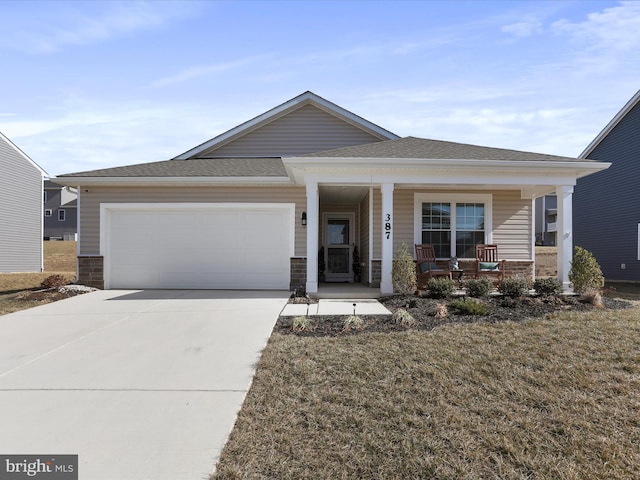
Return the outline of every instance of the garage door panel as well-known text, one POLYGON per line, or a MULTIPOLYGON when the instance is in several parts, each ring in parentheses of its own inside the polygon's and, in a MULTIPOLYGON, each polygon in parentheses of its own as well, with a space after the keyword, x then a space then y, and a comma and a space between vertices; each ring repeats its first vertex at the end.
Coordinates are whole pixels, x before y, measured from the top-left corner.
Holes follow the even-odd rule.
POLYGON ((232 208, 217 205, 210 208, 200 207, 193 209, 178 207, 164 211, 159 208, 113 209, 108 212, 109 220, 108 247, 104 255, 109 288, 219 288, 250 289, 287 289, 289 281, 289 266, 292 238, 293 220, 290 205, 279 208, 236 207, 232 208))

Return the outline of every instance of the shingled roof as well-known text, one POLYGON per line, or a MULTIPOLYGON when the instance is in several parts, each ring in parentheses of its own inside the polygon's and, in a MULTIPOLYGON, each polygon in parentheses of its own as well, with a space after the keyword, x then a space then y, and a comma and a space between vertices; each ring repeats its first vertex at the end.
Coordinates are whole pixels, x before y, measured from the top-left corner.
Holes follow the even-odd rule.
POLYGON ((558 162, 585 161, 575 158, 488 147, 452 142, 409 137, 405 137, 400 139, 342 148, 308 154, 304 157, 360 158, 385 158, 428 159, 491 160, 518 161, 553 161, 558 162))
POLYGON ((286 171, 280 158, 204 158, 202 159, 178 160, 171 160, 80 172, 61 175, 60 177, 287 177, 286 171))
MULTIPOLYGON (((345 158, 416 159, 449 160, 519 161, 582 162, 586 160, 575 158, 450 142, 410 137, 307 154, 303 157, 345 158)), ((239 158, 197 158, 186 160, 171 160, 66 174, 60 177, 237 177, 270 177, 275 178, 288 176, 281 158, 239 158)))

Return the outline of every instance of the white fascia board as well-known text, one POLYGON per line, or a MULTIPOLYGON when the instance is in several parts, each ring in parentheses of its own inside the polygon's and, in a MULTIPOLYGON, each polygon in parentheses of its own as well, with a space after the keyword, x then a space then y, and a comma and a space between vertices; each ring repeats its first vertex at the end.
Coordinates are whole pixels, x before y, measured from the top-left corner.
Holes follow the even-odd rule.
POLYGON ((576 185, 576 176, 571 174, 547 174, 539 172, 535 174, 531 173, 524 175, 520 172, 507 173, 487 172, 437 171, 423 172, 397 171, 352 173, 345 172, 333 173, 309 172, 304 177, 304 182, 316 182, 320 184, 362 185, 390 183, 412 185, 418 187, 422 185, 455 185, 467 187, 471 185, 513 186, 515 188, 537 185, 555 186, 559 184, 566 185, 576 185))
POLYGON ((313 94, 310 95, 313 95, 312 100, 319 106, 329 113, 337 114, 343 117, 351 123, 365 130, 369 130, 377 135, 389 140, 399 139, 401 137, 355 114, 335 104, 313 94))
POLYGON ((404 168, 427 167, 440 167, 449 169, 453 167, 474 167, 485 168, 489 167, 522 169, 527 168, 544 168, 593 169, 597 170, 607 168, 609 164, 605 162, 588 161, 546 161, 534 160, 530 161, 516 160, 491 160, 469 159, 433 159, 411 158, 377 158, 355 157, 284 157, 282 160, 285 166, 300 167, 340 167, 363 166, 371 168, 404 168))
POLYGON ((245 185, 294 185, 288 177, 54 177, 52 180, 62 185, 76 187, 80 185, 83 186, 180 186, 245 185))
POLYGON ((445 160, 439 159, 382 159, 360 158, 319 158, 315 157, 293 158, 283 159, 287 173, 297 184, 302 184, 311 179, 323 183, 334 183, 338 181, 346 183, 383 183, 387 182, 402 183, 440 183, 475 184, 481 183, 498 184, 539 185, 574 185, 577 178, 608 168, 610 163, 589 161, 581 162, 517 161, 474 160, 460 159, 445 160))

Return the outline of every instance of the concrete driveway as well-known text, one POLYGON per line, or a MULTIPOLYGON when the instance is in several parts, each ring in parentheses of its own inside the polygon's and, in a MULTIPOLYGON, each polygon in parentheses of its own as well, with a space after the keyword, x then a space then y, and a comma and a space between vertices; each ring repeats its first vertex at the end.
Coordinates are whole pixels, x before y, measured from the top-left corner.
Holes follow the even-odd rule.
POLYGON ((79 454, 79 479, 87 480, 166 479, 206 479, 212 470, 234 422, 251 382, 256 362, 269 337, 277 317, 287 302, 289 292, 185 291, 110 291, 91 293, 0 317, 0 452, 4 454, 79 454))

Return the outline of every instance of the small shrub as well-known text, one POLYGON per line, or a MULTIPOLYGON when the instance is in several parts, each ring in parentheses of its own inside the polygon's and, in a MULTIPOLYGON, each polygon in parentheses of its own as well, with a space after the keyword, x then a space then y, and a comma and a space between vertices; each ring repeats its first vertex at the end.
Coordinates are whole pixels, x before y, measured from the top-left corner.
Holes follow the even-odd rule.
POLYGON ((435 298, 445 298, 451 295, 455 289, 456 283, 452 280, 448 278, 433 278, 428 281, 427 286, 428 291, 430 297, 435 298))
POLYGON ((604 285, 604 278, 601 269, 594 256, 588 251, 578 246, 574 247, 574 254, 571 262, 571 268, 569 272, 569 279, 573 286, 575 293, 582 293, 588 290, 593 289, 600 291, 604 285))
POLYGON ((605 308, 603 303, 601 294, 599 290, 595 289, 588 289, 583 292, 579 299, 581 302, 590 304, 597 308, 605 308))
POLYGON ((493 283, 487 277, 482 279, 470 279, 465 282, 465 286, 467 290, 467 294, 471 297, 479 298, 487 296, 493 288, 493 283))
POLYGON ((392 319, 395 324, 401 325, 407 327, 411 327, 416 324, 416 320, 407 310, 403 309, 398 309, 392 314, 392 319))
POLYGON ((52 275, 45 278, 41 283, 41 287, 45 289, 58 289, 69 284, 63 275, 55 274, 57 275, 52 275))
POLYGON ((343 331, 358 330, 362 330, 364 327, 364 320, 360 317, 356 315, 349 315, 344 319, 343 324, 343 331))
POLYGON ((416 289, 416 273, 413 255, 410 253, 406 243, 402 242, 396 253, 392 268, 392 281, 394 289, 397 292, 404 295, 410 295, 414 293, 416 289))
POLYGON ((518 278, 507 278, 502 281, 498 286, 498 290, 502 295, 506 297, 515 298, 523 296, 527 293, 529 286, 528 282, 526 280, 518 278))
POLYGON ((462 298, 449 302, 449 308, 455 311, 455 313, 463 315, 486 315, 490 314, 490 309, 488 305, 478 300, 462 298))
POLYGON ((298 316, 293 318, 292 325, 293 332, 312 331, 314 328, 313 323, 308 317, 302 316, 298 316))
POLYGON ((562 284, 557 278, 542 278, 540 279, 536 279, 533 284, 534 289, 538 295, 548 297, 556 297, 560 295, 563 291, 562 284))

